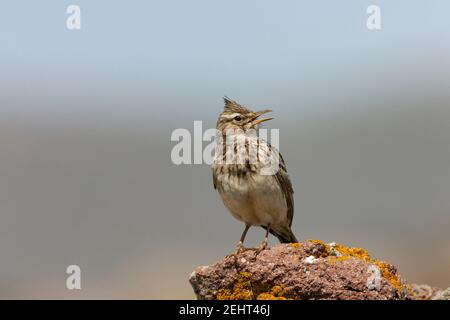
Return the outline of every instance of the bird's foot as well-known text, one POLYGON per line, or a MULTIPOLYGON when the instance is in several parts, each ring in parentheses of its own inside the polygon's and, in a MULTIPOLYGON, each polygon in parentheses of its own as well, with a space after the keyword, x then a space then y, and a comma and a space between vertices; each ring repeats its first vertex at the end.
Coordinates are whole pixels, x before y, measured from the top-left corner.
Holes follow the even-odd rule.
POLYGON ((238 266, 238 256, 245 251, 249 249, 245 248, 242 242, 239 242, 234 251, 234 252, 228 256, 235 260, 234 261, 235 265, 238 266))
POLYGON ((267 249, 268 245, 268 239, 266 238, 260 245, 257 249, 256 247, 256 255, 259 255, 263 250, 267 249))
POLYGON ((234 256, 236 256, 245 251, 246 251, 246 249, 243 244, 242 242, 239 242, 236 247, 234 252, 233 253, 234 256))
POLYGON ((234 251, 228 255, 228 256, 232 257, 237 258, 237 256, 245 251, 250 250, 247 248, 245 248, 242 242, 239 242, 236 246, 234 251))

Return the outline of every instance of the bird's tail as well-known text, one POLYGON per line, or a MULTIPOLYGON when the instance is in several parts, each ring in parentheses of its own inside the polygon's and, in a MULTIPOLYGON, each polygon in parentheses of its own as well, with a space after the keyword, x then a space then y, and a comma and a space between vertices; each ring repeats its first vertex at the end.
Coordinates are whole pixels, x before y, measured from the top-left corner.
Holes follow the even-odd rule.
POLYGON ((286 230, 283 230, 283 232, 279 232, 276 230, 274 230, 270 229, 270 233, 271 233, 276 237, 277 237, 281 244, 282 243, 298 243, 298 241, 297 239, 290 228, 286 230))

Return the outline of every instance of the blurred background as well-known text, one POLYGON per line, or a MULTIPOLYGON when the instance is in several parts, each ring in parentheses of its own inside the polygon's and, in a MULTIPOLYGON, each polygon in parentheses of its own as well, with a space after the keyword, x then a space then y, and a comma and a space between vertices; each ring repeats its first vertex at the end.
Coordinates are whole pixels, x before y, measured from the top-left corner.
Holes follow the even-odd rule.
MULTIPOLYGON (((318 239, 367 248, 374 256, 394 263, 408 281, 443 287, 450 286, 450 24, 450 4, 447 0, 307 1, 209 1, 205 0, 115 1, 109 0, 37 1, 7 0, 0 3, 0 298, 61 298, 65 299, 118 298, 166 299, 195 298, 187 279, 194 267, 209 264, 233 250, 244 227, 232 218, 213 189, 210 168, 206 165, 174 165, 170 160, 172 130, 179 128, 193 129, 193 120, 203 120, 203 129, 214 127, 224 94, 254 109, 272 108, 275 119, 265 126, 280 129, 280 144, 295 190, 294 230, 299 240, 318 239), (81 267, 82 290, 66 290, 66 268, 73 263, 81 267), (66 27, 66 7, 72 3, 81 7, 81 30, 70 31, 66 27), (372 4, 380 5, 382 30, 372 32, 366 28, 367 7, 372 4)), ((257 245, 263 236, 263 229, 250 230, 248 245, 257 245)))

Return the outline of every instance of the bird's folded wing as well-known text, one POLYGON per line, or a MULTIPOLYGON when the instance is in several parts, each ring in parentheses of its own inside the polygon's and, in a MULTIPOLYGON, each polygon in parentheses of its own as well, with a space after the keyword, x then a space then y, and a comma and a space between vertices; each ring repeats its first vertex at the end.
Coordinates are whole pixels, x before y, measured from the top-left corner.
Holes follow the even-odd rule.
POLYGON ((289 178, 284 160, 280 152, 279 153, 280 165, 279 169, 275 175, 275 178, 282 190, 285 197, 288 210, 287 215, 289 221, 289 225, 291 227, 294 213, 294 204, 293 195, 294 191, 291 182, 289 178))

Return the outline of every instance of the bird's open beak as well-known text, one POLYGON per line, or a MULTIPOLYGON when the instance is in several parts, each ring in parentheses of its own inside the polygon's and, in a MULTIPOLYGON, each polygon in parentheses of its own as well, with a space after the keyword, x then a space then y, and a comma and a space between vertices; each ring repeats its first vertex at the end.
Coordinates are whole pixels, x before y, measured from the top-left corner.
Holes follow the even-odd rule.
POLYGON ((268 121, 273 119, 273 117, 261 118, 259 119, 257 118, 261 116, 262 115, 273 111, 269 109, 268 109, 260 111, 256 112, 255 111, 255 116, 252 120, 252 123, 256 125, 257 124, 259 124, 263 122, 268 121))

